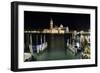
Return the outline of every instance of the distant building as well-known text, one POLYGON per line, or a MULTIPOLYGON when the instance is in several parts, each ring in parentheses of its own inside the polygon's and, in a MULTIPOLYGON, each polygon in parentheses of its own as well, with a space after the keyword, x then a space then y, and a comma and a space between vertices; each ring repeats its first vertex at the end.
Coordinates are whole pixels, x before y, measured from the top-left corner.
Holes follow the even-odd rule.
POLYGON ((50 29, 54 28, 53 27, 53 20, 51 18, 50 25, 50 29))
POLYGON ((66 33, 69 32, 69 27, 66 27, 65 30, 66 33))
POLYGON ((62 23, 59 27, 57 26, 54 27, 53 24, 53 20, 51 18, 50 23, 50 29, 44 29, 43 32, 46 33, 65 33, 65 31, 63 26, 62 23))

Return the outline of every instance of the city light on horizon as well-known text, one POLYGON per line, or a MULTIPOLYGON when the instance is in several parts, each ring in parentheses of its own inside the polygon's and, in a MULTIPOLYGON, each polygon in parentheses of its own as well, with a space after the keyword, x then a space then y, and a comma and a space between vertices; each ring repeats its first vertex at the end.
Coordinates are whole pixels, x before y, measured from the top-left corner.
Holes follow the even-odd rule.
POLYGON ((36 12, 24 11, 25 18, 24 19, 24 24, 25 22, 24 27, 26 29, 34 30, 37 29, 35 30, 40 29, 46 29, 50 28, 50 22, 51 18, 53 22, 53 27, 60 27, 61 23, 63 26, 64 27, 69 27, 69 29, 73 31, 74 30, 80 31, 81 30, 88 31, 86 30, 90 29, 90 15, 88 14, 79 14, 65 13, 56 13, 42 12, 36 12))

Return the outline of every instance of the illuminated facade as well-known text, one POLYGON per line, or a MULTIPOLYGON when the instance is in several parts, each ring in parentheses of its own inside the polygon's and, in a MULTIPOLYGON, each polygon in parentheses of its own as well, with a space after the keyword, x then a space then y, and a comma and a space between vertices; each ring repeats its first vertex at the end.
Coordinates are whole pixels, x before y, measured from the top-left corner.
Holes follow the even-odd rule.
MULTIPOLYGON (((53 24, 53 20, 51 18, 50 23, 50 29, 45 29, 44 28, 43 33, 65 33, 65 31, 63 25, 61 23, 60 27, 54 27, 53 24)), ((68 28, 68 27, 67 26, 67 28, 68 28)))

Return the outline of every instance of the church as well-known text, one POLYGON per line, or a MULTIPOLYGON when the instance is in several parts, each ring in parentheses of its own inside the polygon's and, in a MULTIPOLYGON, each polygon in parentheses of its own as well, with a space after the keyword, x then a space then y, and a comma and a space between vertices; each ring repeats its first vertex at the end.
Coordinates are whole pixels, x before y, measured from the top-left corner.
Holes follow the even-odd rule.
POLYGON ((53 20, 51 18, 50 23, 50 28, 49 29, 45 29, 44 28, 43 33, 50 33, 54 34, 52 33, 59 34, 57 33, 64 34, 67 30, 67 32, 69 32, 69 28, 67 26, 66 28, 61 24, 60 26, 56 26, 56 23, 54 27, 53 20), (66 31, 65 31, 65 30, 66 30, 66 31))

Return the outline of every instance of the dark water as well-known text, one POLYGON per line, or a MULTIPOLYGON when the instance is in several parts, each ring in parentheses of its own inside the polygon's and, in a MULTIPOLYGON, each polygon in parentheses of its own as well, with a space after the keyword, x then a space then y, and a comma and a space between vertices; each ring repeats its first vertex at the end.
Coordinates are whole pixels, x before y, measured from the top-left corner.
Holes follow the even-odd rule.
MULTIPOLYGON (((45 49, 42 53, 38 54, 37 54, 33 57, 37 58, 35 60, 39 61, 55 60, 63 60, 76 59, 80 59, 80 53, 79 53, 76 55, 74 55, 71 51, 66 48, 66 44, 67 46, 66 41, 66 35, 62 34, 45 34, 46 36, 46 40, 48 45, 46 49, 46 51, 45 49)), ((33 58, 31 61, 35 61, 34 60, 33 58)), ((35 38, 34 40, 36 40, 35 38)), ((33 43, 35 43, 34 41, 33 43)), ((39 38, 39 35, 38 36, 39 38)))

